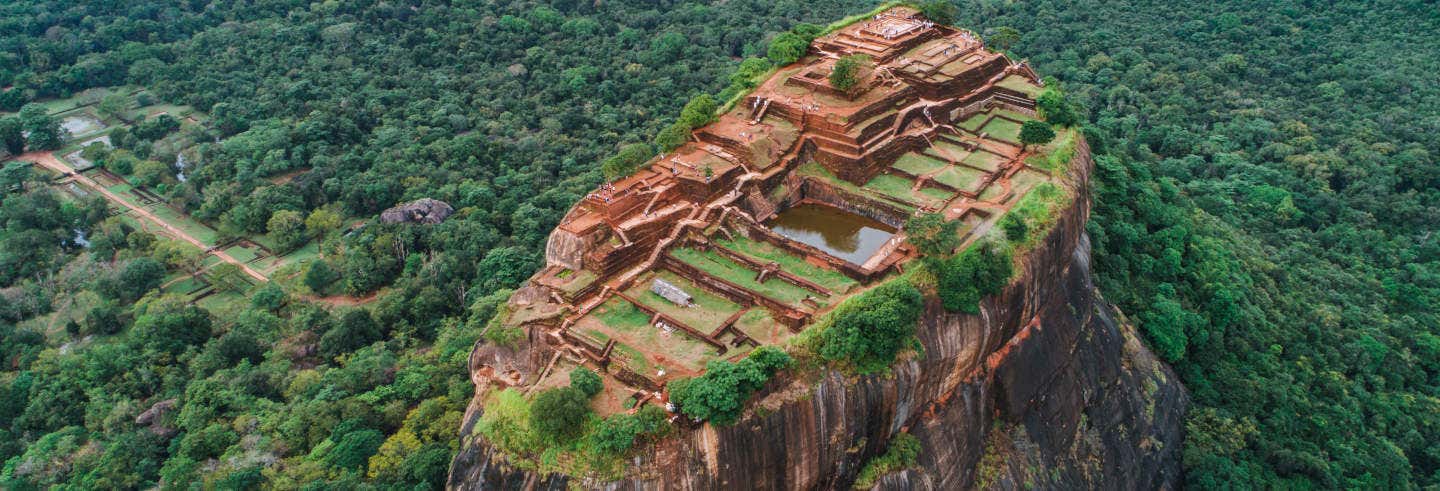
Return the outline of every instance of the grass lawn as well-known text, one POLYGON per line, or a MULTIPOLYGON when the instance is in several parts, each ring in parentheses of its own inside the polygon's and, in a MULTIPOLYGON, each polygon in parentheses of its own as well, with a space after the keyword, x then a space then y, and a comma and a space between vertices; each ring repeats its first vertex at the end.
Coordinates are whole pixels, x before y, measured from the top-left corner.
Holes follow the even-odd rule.
POLYGON ((1056 131, 1056 138, 1042 148, 1036 154, 1026 158, 1026 164, 1055 173, 1064 171, 1074 156, 1077 144, 1076 131, 1072 128, 1061 128, 1056 131))
POLYGON ((650 315, 641 310, 622 298, 613 296, 593 311, 593 315, 599 320, 606 325, 622 331, 635 331, 651 327, 649 326, 650 315))
POLYGON ((182 215, 166 205, 155 205, 147 207, 153 214, 175 227, 180 229, 204 243, 214 245, 219 233, 190 217, 182 215))
POLYGON ((669 271, 660 271, 652 278, 647 278, 639 282, 626 293, 644 305, 682 322, 691 327, 707 333, 719 328, 723 321, 731 315, 741 310, 741 306, 724 298, 704 290, 694 283, 669 271), (655 277, 677 286, 692 297, 695 305, 690 307, 682 307, 649 290, 655 277))
MULTIPOLYGON (((636 372, 653 376, 655 366, 695 370, 701 370, 705 363, 717 356, 718 352, 715 348, 680 331, 666 332, 660 328, 649 324, 649 315, 620 297, 612 297, 603 305, 577 323, 575 328, 598 341, 600 347, 613 338, 617 342, 615 353, 636 372)), ((723 317, 716 323, 723 321, 723 317)))
POLYGON ((999 169, 999 165, 1005 160, 1002 157, 985 151, 976 151, 965 158, 962 162, 967 165, 977 168, 992 172, 999 169))
POLYGON ((826 299, 810 291, 776 278, 768 278, 763 284, 755 281, 756 271, 711 251, 702 252, 691 248, 682 248, 670 252, 672 256, 709 274, 732 282, 750 290, 790 305, 800 305, 800 301, 809 296, 814 297, 823 304, 826 299))
MULTIPOLYGON (((839 178, 819 164, 814 162, 808 162, 798 167, 795 171, 800 175, 818 178, 840 189, 858 193, 865 194, 869 184, 864 188, 858 186, 839 178)), ((877 192, 872 191, 868 193, 873 196, 887 198, 886 201, 909 212, 914 212, 918 207, 913 194, 908 194, 903 197, 893 197, 877 192)), ((896 177, 902 181, 906 180, 896 177)))
POLYGON ((1021 129, 1021 124, 1013 121, 998 118, 994 118, 982 128, 982 132, 987 133, 989 137, 1001 140, 1007 142, 1018 142, 1021 129))
POLYGON ((947 201, 953 197, 952 193, 933 187, 925 187, 920 190, 920 194, 932 200, 947 201))
POLYGON ((725 248, 760 262, 777 262, 782 270, 813 282, 842 295, 859 283, 840 272, 816 266, 808 262, 802 257, 796 256, 771 244, 752 240, 743 236, 737 235, 734 240, 717 240, 716 243, 725 248))
POLYGON ((574 271, 567 270, 568 274, 564 276, 565 283, 559 285, 561 291, 567 295, 572 295, 594 282, 598 277, 596 274, 588 270, 574 271))
POLYGON ((248 262, 256 258, 259 252, 258 249, 253 249, 239 245, 235 245, 225 249, 225 252, 240 262, 248 262))
POLYGON ((957 126, 970 131, 978 131, 980 127, 984 124, 989 117, 989 112, 979 112, 960 122, 957 126))
POLYGON ((935 175, 934 179, 938 182, 955 188, 972 192, 976 191, 982 180, 984 173, 981 171, 967 167, 957 166, 952 166, 935 175))
POLYGON ((779 345, 792 336, 790 330, 775 321, 767 311, 763 309, 756 308, 748 311, 735 321, 735 327, 763 345, 779 345))
POLYGON ((1049 178, 1041 173, 1035 172, 1027 169, 1019 172, 1013 177, 1011 181, 1013 193, 1018 196, 1026 193, 1036 185, 1042 182, 1048 182, 1049 178))
POLYGON ((898 176, 890 174, 882 174, 877 176, 863 186, 864 189, 885 195, 909 203, 918 204, 915 194, 911 190, 914 184, 911 180, 898 176))
POLYGON ((249 300, 242 292, 225 292, 211 295, 199 301, 197 305, 211 312, 222 323, 226 323, 225 319, 234 319, 243 310, 249 308, 249 300))
POLYGON ((1018 112, 1006 109, 997 109, 994 114, 998 116, 1002 116, 1022 122, 1026 121, 1035 120, 1036 118, 1032 116, 1018 112))
POLYGON ((1036 97, 1043 89, 1035 85, 1023 76, 1013 74, 1006 77, 996 84, 997 86, 1017 91, 1023 93, 1032 98, 1036 97))
POLYGON ((947 161, 961 161, 971 153, 963 147, 951 141, 944 139, 937 139, 932 146, 930 151, 947 161))
POLYGON ((903 155, 896 161, 893 167, 914 175, 922 175, 939 169, 947 165, 946 163, 928 156, 911 152, 903 155))

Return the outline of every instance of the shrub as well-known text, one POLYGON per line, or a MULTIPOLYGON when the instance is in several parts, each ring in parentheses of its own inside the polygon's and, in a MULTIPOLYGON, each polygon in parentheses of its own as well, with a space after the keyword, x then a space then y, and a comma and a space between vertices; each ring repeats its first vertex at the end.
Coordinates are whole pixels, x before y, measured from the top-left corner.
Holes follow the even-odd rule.
POLYGON ((584 393, 574 387, 564 387, 544 391, 537 395, 531 407, 529 425, 539 437, 552 444, 561 444, 571 441, 580 435, 591 412, 587 402, 588 398, 584 393))
POLYGON ((892 438, 885 453, 870 460, 862 469, 853 485, 854 489, 870 489, 880 477, 886 474, 915 466, 921 448, 919 440, 915 437, 907 433, 899 433, 892 438))
POLYGON ((754 391, 759 389, 778 370, 791 362, 790 356, 773 347, 761 347, 739 362, 733 363, 723 360, 714 360, 707 364, 705 373, 699 377, 674 381, 669 384, 670 399, 680 406, 682 413, 699 420, 707 420, 714 424, 723 426, 734 423, 740 415, 744 403, 754 391))
POLYGON ((692 98, 684 107, 681 112, 679 122, 689 126, 689 128, 697 128, 705 125, 715 120, 715 115, 718 105, 714 98, 707 94, 701 94, 692 98))
POLYGON ((928 256, 949 256, 959 244, 958 228, 959 222, 946 220, 942 213, 925 213, 908 220, 904 227, 910 242, 914 244, 920 252, 928 256))
POLYGON ((1022 145, 1043 144, 1050 142, 1056 136, 1050 124, 1044 122, 1031 120, 1023 123, 1019 137, 1022 145))
POLYGON ((923 299, 920 291, 908 281, 896 280, 882 285, 847 301, 830 314, 820 332, 819 354, 828 361, 848 363, 861 373, 873 373, 888 367, 900 350, 912 342, 917 322, 923 309, 923 299))
POLYGON ((784 66, 793 63, 803 57, 808 49, 809 41, 793 32, 787 32, 779 35, 772 41, 767 50, 767 56, 775 65, 784 66))
POLYGON ((600 393, 603 389, 603 382, 600 376, 590 370, 583 367, 577 367, 569 373, 570 386, 582 392, 588 399, 600 393))
POLYGON ((589 436, 587 447, 594 456, 617 456, 623 454, 633 447, 636 441, 643 436, 657 434, 664 429, 667 416, 664 410, 650 404, 633 415, 620 413, 610 416, 599 422, 589 436))
POLYGON ((1039 95, 1036 100, 1037 109, 1046 122, 1063 127, 1070 127, 1080 122, 1080 117, 1076 106, 1060 91, 1052 88, 1046 90, 1039 95))
POLYGON ((1012 214, 1007 214, 997 223, 1005 233, 1007 239, 1012 242, 1023 242, 1027 239, 1028 226, 1024 220, 1012 214))
POLYGON ((854 87, 859 83, 859 73, 862 67, 867 63, 869 58, 864 55, 851 55, 840 58, 835 64, 829 76, 829 82, 832 87, 843 92, 848 91, 854 87))
POLYGON ((997 293, 1007 284, 1012 271, 1012 263, 1009 251, 990 244, 987 244, 971 248, 945 262, 937 273, 938 295, 946 311, 956 311, 974 314, 979 313, 978 303, 983 296, 997 293))
POLYGON ((656 147, 662 152, 669 152, 674 150, 684 144, 690 136, 691 130, 683 121, 676 121, 660 131, 656 136, 653 142, 656 147))
POLYGON ((654 150, 650 145, 643 143, 634 143, 625 146, 615 155, 602 162, 602 172, 606 180, 614 180, 631 174, 642 164, 655 154, 654 150))

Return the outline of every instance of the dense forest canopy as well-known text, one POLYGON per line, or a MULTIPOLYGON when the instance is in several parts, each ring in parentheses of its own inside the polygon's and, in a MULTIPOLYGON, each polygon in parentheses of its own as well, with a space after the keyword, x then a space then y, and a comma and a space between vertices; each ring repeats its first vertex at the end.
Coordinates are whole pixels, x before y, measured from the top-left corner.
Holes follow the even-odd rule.
MULTIPOLYGON (((10 166, 1 174, 0 239, 0 485, 144 488, 159 482, 228 488, 375 485, 434 486, 443 479, 471 387, 464 371, 466 353, 507 292, 537 268, 545 236, 572 203, 602 179, 600 161, 670 125, 691 95, 721 92, 744 57, 766 55, 770 40, 801 22, 823 23, 873 7, 866 1, 587 2, 412 1, 76 2, 17 0, 0 5, 0 122, 29 103, 65 99, 92 87, 143 86, 158 99, 207 113, 191 178, 163 186, 163 197, 230 236, 267 232, 320 211, 365 227, 319 226, 324 258, 303 275, 315 293, 382 294, 362 307, 323 308, 279 287, 258 288, 247 303, 215 313, 160 294, 158 276, 177 261, 167 242, 107 217, 99 200, 69 200, 10 166), (379 224, 373 217, 396 203, 427 197, 453 204, 456 215, 430 228, 379 224), (52 314, 76 302, 94 306, 67 323, 52 314), (76 228, 90 237, 88 249, 73 239, 76 228)), ((1031 61, 1085 108, 1088 139, 1098 156, 1092 236, 1100 287, 1139 325, 1154 349, 1175 366, 1196 400, 1187 422, 1186 481, 1198 487, 1404 487, 1440 485, 1440 239, 1431 236, 1440 220, 1440 86, 1440 14, 1427 2, 1157 2, 957 2, 956 23, 1031 61)), ((116 141, 137 163, 171 159, 140 135, 116 141)))

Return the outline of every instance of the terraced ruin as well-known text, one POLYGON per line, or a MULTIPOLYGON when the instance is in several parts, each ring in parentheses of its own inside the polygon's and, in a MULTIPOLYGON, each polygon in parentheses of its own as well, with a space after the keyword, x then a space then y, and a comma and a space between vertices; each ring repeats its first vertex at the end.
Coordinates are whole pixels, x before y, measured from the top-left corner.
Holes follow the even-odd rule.
POLYGON ((515 360, 478 348, 470 360, 477 382, 532 389, 560 384, 572 365, 586 365, 609 379, 595 407, 603 414, 666 401, 665 384, 677 378, 698 376, 711 359, 739 359, 757 346, 783 344, 850 295, 899 272, 919 253, 906 240, 905 221, 920 213, 943 213, 947 219, 961 221, 962 248, 980 239, 1033 187, 1058 178, 1044 163, 1074 136, 1064 129, 1051 145, 1024 148, 1018 137, 1023 122, 1036 118, 1035 99, 1043 84, 1028 65, 986 48, 974 33, 929 22, 911 8, 896 7, 818 38, 804 58, 780 69, 673 152, 660 155, 634 174, 599 187, 574 207, 548 239, 546 267, 512 298, 503 322, 554 348, 534 370, 514 366, 515 360), (838 59, 857 54, 869 57, 854 88, 841 92, 827 81, 838 59))

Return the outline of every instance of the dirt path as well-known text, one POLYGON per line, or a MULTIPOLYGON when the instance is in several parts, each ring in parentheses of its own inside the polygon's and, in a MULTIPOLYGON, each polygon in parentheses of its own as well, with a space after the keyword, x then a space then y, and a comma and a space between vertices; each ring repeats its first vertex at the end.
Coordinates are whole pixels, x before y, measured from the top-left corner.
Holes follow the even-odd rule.
POLYGON ((50 152, 31 152, 16 157, 17 160, 32 161, 64 175, 72 176, 75 181, 98 192, 118 206, 132 210, 139 216, 158 225, 171 235, 238 267, 247 274, 258 281, 264 282, 268 280, 263 274, 219 249, 214 249, 213 245, 206 244, 175 226, 165 221, 148 210, 131 204, 107 189, 89 177, 77 172, 67 164, 59 160, 50 152))

